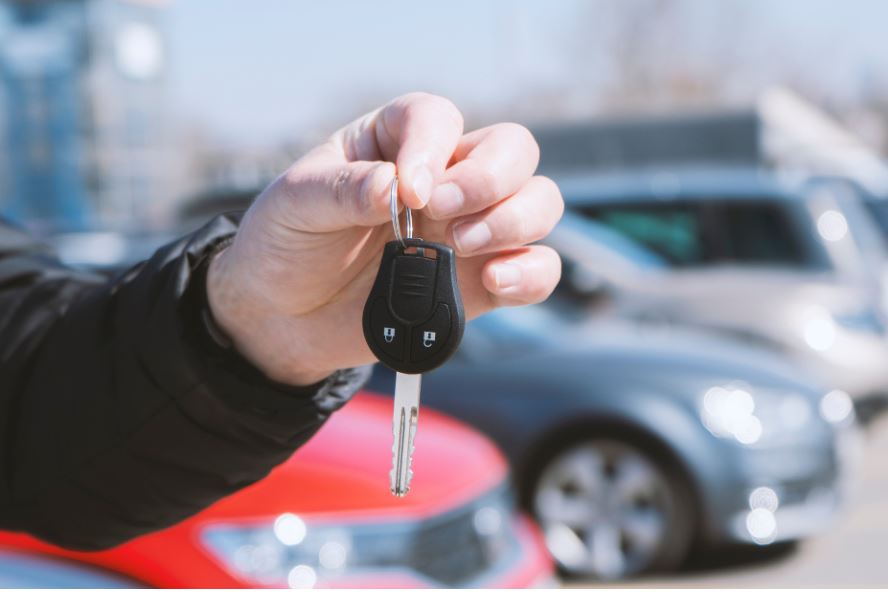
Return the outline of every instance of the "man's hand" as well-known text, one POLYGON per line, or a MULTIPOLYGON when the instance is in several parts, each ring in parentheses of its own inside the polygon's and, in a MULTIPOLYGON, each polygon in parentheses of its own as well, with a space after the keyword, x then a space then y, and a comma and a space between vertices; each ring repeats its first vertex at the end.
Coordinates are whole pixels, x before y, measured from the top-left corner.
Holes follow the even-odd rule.
POLYGON ((291 384, 312 384, 340 368, 365 364, 375 360, 362 335, 362 309, 377 272, 383 244, 393 239, 389 200, 390 184, 397 171, 402 202, 415 210, 416 236, 455 247, 459 281, 467 315, 470 319, 498 306, 537 303, 549 295, 560 278, 560 260, 551 248, 526 245, 546 236, 562 215, 563 202, 556 184, 544 177, 534 176, 540 152, 530 133, 518 124, 500 124, 463 134, 463 118, 451 101, 417 92, 399 98, 339 130, 327 142, 308 153, 263 191, 246 215, 233 244, 214 259, 208 274, 208 297, 214 316, 241 352, 272 379, 291 384))

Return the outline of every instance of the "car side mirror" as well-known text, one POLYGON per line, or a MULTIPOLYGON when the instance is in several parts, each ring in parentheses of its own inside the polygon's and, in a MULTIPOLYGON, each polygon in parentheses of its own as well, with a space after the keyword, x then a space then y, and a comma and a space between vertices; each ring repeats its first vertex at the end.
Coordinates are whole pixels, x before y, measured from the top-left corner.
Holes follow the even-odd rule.
POLYGON ((607 278, 589 267, 579 266, 569 261, 565 261, 562 276, 562 283, 574 297, 586 299, 597 299, 602 298, 615 289, 608 281, 607 278))

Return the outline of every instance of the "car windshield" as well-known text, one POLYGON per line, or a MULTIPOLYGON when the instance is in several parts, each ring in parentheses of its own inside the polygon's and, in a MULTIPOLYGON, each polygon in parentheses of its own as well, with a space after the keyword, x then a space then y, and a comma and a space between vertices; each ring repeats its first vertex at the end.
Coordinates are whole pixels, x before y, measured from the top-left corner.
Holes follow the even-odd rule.
POLYGON ((577 212, 620 232, 659 255, 673 267, 686 268, 724 264, 761 265, 811 269, 823 267, 826 259, 808 244, 795 227, 787 205, 765 199, 738 199, 722 200, 714 198, 690 201, 602 203, 574 207, 577 212))

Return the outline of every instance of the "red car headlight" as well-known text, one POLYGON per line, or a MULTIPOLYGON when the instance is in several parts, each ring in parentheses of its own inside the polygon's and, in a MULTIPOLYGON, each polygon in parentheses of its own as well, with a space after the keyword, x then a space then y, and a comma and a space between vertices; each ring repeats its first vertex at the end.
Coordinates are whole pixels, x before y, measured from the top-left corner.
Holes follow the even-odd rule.
POLYGON ((492 571, 519 552, 512 525, 514 512, 508 489, 500 488, 458 509, 421 520, 369 521, 340 524, 286 513, 264 523, 218 524, 207 527, 202 534, 203 544, 228 570, 257 585, 270 586, 310 587, 370 572, 378 576, 381 571, 406 572, 430 585, 455 587, 466 585, 492 571))

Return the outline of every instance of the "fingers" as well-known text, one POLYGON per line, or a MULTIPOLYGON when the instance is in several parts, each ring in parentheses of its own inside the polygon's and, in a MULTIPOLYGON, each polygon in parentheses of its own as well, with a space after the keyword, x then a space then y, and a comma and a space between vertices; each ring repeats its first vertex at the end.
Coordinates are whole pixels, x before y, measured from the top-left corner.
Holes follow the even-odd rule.
POLYGON ((396 163, 400 182, 400 199, 410 208, 422 208, 428 203, 425 214, 434 221, 478 212, 515 193, 533 173, 539 161, 539 149, 530 132, 521 125, 510 123, 498 124, 463 135, 463 117, 448 99, 424 93, 413 93, 397 98, 385 106, 358 119, 334 134, 331 144, 339 150, 328 152, 328 158, 349 161, 389 160, 396 163))
POLYGON ((514 195, 477 214, 458 219, 450 226, 450 236, 458 254, 462 257, 516 248, 543 238, 554 228, 563 213, 564 205, 559 189, 553 181, 545 177, 537 176, 532 178, 514 195))
POLYGON ((371 226, 387 222, 389 214, 388 188, 397 170, 401 200, 410 207, 420 208, 435 195, 424 212, 432 234, 453 242, 462 256, 514 248, 543 237, 556 222, 564 206, 556 186, 546 178, 530 178, 539 160, 539 150, 529 130, 517 124, 498 124, 463 135, 462 115, 449 100, 423 93, 413 93, 399 98, 338 131, 329 141, 304 157, 274 185, 286 189, 294 227, 307 231, 329 231, 352 226, 371 226))
POLYGON ((463 117, 450 100, 433 95, 422 93, 412 93, 396 99, 380 110, 375 124, 376 140, 383 158, 396 161, 399 178, 400 196, 405 205, 412 208, 421 208, 429 201, 434 186, 446 169, 463 133, 463 117))
POLYGON ((424 212, 431 219, 440 220, 478 212, 517 192, 533 174, 539 162, 539 149, 532 135, 525 127, 511 123, 503 123, 471 132, 462 137, 452 158, 457 163, 446 170, 440 179, 424 212))
POLYGON ((557 252, 548 246, 527 246, 520 251, 490 259, 482 270, 482 283, 493 297, 495 306, 532 304, 541 302, 549 296, 559 282, 561 274, 561 263, 557 252))
POLYGON ((535 245, 526 247, 490 258, 478 257, 465 261, 465 278, 475 279, 480 278, 481 282, 461 282, 465 307, 468 318, 472 319, 497 307, 527 305, 540 302, 546 299, 558 284, 561 276, 561 263, 557 252, 547 246, 535 245))

